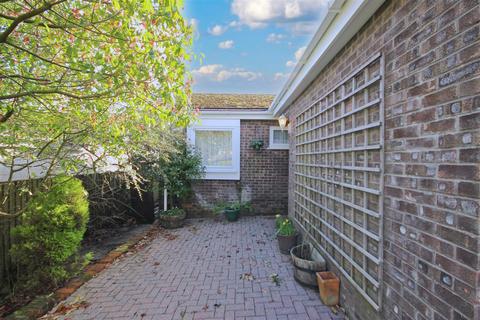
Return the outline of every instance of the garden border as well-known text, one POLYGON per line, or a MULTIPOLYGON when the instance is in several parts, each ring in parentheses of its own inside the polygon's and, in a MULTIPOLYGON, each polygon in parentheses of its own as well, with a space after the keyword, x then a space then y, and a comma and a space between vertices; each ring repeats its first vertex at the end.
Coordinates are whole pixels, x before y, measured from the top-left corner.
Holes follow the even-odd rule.
POLYGON ((108 254, 98 261, 87 265, 80 274, 71 279, 62 287, 48 294, 35 297, 34 299, 11 314, 5 317, 5 320, 25 320, 36 319, 46 314, 57 304, 65 300, 84 284, 112 264, 116 260, 132 249, 143 240, 151 239, 154 234, 163 229, 157 223, 153 223, 149 228, 139 235, 135 235, 130 238, 123 244, 110 251, 108 254))

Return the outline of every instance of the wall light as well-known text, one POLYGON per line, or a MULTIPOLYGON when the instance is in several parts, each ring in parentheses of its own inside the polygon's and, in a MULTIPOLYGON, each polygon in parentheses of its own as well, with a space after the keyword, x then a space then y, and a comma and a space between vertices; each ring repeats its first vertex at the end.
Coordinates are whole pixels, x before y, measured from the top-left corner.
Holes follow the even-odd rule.
POLYGON ((281 129, 285 129, 287 127, 288 123, 288 119, 283 113, 278 119, 279 125, 281 129))

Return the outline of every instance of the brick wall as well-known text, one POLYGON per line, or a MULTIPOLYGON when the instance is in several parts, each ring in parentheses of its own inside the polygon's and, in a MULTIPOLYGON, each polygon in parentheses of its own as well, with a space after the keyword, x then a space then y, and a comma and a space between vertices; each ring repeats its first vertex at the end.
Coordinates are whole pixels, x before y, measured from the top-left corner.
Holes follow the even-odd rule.
POLYGON ((210 214, 214 205, 222 201, 234 201, 239 200, 252 202, 253 214, 274 214, 287 211, 288 191, 288 150, 269 150, 269 126, 278 126, 278 121, 241 120, 240 137, 240 181, 224 180, 201 180, 194 183, 193 187, 194 191, 191 198, 183 205, 190 216, 204 216, 210 214), (262 139, 265 145, 259 152, 250 147, 251 140, 262 139))
MULTIPOLYGON (((352 319, 480 319, 479 297, 480 293, 479 233, 480 157, 480 10, 479 1, 399 1, 386 2, 371 19, 344 48, 288 110, 289 118, 293 119, 313 101, 324 94, 375 53, 381 52, 385 60, 385 133, 384 218, 383 309, 378 313, 369 307, 346 280, 342 278, 342 303, 352 319)), ((289 192, 293 192, 294 179, 293 170, 295 155, 293 139, 291 138, 289 192)), ((289 214, 294 212, 293 198, 289 199, 289 214)))

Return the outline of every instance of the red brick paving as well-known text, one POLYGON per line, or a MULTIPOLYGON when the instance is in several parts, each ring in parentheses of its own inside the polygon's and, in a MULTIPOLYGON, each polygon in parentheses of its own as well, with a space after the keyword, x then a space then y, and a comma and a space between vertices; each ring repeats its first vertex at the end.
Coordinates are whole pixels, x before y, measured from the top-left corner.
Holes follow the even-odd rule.
POLYGON ((191 220, 189 226, 173 231, 179 237, 173 240, 169 240, 159 237, 143 250, 120 259, 84 285, 64 303, 86 301, 87 308, 80 308, 62 318, 68 319, 205 319, 291 319, 342 320, 343 316, 334 314, 320 302, 317 291, 300 286, 293 279, 290 258, 279 253, 274 234, 274 220, 262 217, 245 217, 234 223, 209 220, 191 220), (270 276, 274 273, 278 274, 281 280, 279 287, 273 283, 270 276), (243 274, 251 274, 255 279, 241 279, 243 274))

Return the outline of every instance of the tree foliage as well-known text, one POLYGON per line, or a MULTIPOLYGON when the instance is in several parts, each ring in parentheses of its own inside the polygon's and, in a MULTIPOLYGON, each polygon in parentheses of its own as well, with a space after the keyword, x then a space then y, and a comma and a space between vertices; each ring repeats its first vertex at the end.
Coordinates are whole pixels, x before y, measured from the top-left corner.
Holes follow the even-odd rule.
POLYGON ((200 154, 190 147, 184 142, 179 142, 178 148, 179 152, 175 154, 167 161, 160 163, 159 167, 162 172, 161 179, 161 183, 168 191, 171 197, 173 205, 179 205, 178 201, 181 201, 191 193, 191 184, 193 180, 202 178, 204 174, 204 168, 200 154))
MULTIPOLYGON (((192 113, 189 101, 189 77, 185 68, 185 61, 189 59, 190 29, 181 14, 181 0, 11 0, 0 2, 0 166, 12 168, 8 179, 12 180, 17 173, 27 168, 31 178, 34 173, 49 176, 55 171, 73 173, 114 163, 133 176, 135 171, 130 162, 134 154, 143 153, 151 132, 169 134, 171 127, 184 126, 189 123, 192 113)), ((161 147, 162 143, 170 143, 168 138, 155 142, 161 147)))
POLYGON ((153 155, 148 155, 145 157, 139 157, 138 160, 142 167, 142 174, 147 177, 150 182, 155 182, 154 187, 158 182, 158 187, 167 189, 170 200, 169 201, 171 207, 179 206, 181 201, 191 194, 191 184, 193 180, 202 178, 204 175, 204 168, 201 156, 197 151, 187 144, 184 139, 179 139, 172 143, 174 147, 168 152, 167 156, 153 155))

